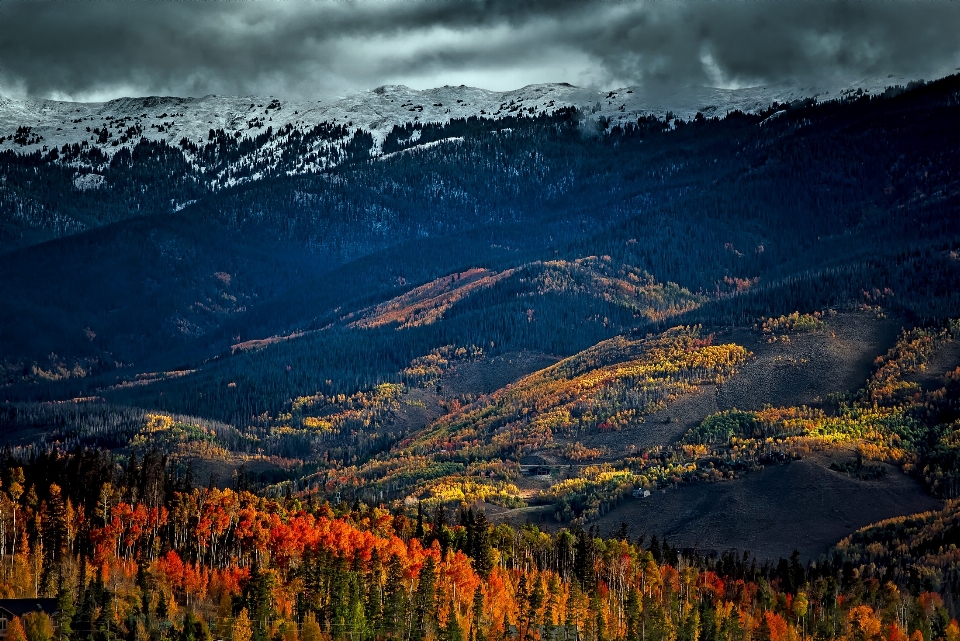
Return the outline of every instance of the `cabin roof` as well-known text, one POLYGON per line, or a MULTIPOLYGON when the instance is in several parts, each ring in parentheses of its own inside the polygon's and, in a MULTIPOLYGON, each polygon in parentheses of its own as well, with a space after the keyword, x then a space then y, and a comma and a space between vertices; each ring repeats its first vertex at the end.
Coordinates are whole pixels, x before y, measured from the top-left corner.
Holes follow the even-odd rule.
POLYGON ((43 612, 49 614, 54 614, 57 610, 57 599, 53 598, 28 598, 24 599, 0 599, 0 613, 5 613, 12 616, 21 617, 26 614, 33 612, 43 612))

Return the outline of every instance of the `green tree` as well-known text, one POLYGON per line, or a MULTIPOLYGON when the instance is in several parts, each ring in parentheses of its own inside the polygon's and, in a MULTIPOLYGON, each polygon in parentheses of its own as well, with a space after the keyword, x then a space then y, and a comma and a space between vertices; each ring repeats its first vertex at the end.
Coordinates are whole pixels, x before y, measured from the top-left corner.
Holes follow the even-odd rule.
POLYGON ((56 633, 57 641, 65 641, 70 638, 73 633, 72 624, 75 613, 72 591, 65 586, 62 576, 59 581, 57 596, 56 633))
POLYGON ((411 632, 411 638, 417 641, 424 639, 428 636, 435 623, 435 608, 436 564, 432 556, 427 555, 420 572, 417 588, 414 597, 414 615, 413 628, 411 632))
POLYGON ((475 590, 472 609, 472 622, 470 634, 471 641, 485 641, 486 637, 482 629, 482 624, 484 600, 484 596, 480 585, 478 585, 475 590))
POLYGON ((59 569, 60 562, 66 549, 67 539, 67 512, 61 489, 57 484, 50 484, 46 518, 42 522, 42 529, 44 561, 43 577, 39 580, 45 591, 49 591, 53 586, 51 585, 55 577, 54 572, 59 569))
POLYGON ((629 591, 625 606, 626 622, 626 641, 640 641, 641 637, 641 615, 639 595, 635 587, 631 587, 629 591))
POLYGON ((393 555, 389 564, 384 592, 384 626, 386 634, 394 638, 405 637, 407 632, 408 612, 409 606, 404 581, 402 563, 398 555, 393 555))
POLYGON ((254 564, 249 578, 243 588, 242 598, 248 612, 252 625, 254 641, 267 641, 268 633, 268 623, 273 617, 272 591, 275 577, 272 571, 261 569, 258 564, 254 564))
POLYGON ((458 620, 455 603, 451 601, 450 610, 443 632, 443 641, 464 641, 462 629, 458 620))
POLYGON ((478 511, 475 518, 473 526, 474 529, 472 557, 475 570, 484 578, 488 577, 493 565, 491 550, 490 533, 490 526, 484 511, 478 511))
POLYGON ((179 637, 181 641, 212 641, 212 636, 208 626, 204 620, 196 616, 192 611, 188 611, 184 617, 179 637))

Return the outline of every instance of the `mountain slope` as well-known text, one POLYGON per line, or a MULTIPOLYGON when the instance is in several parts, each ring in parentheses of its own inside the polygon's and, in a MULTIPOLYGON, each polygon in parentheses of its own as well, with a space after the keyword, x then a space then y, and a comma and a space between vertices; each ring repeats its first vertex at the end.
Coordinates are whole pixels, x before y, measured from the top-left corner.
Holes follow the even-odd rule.
POLYGON ((833 98, 858 91, 876 93, 890 86, 907 84, 912 78, 868 79, 848 86, 828 87, 771 86, 730 90, 705 87, 689 87, 654 93, 641 87, 626 87, 610 91, 597 91, 564 84, 531 85, 517 90, 498 92, 463 86, 417 90, 401 85, 387 85, 351 96, 310 101, 289 101, 270 96, 205 96, 201 98, 156 97, 124 98, 102 103, 80 103, 0 98, 0 150, 12 149, 24 153, 82 143, 101 148, 108 156, 123 148, 132 148, 141 137, 178 146, 182 138, 199 144, 207 139, 209 131, 222 129, 229 137, 255 135, 270 127, 277 133, 289 126, 307 130, 321 123, 340 124, 370 132, 379 148, 394 128, 409 123, 444 123, 473 116, 498 116, 547 113, 569 106, 616 123, 635 121, 640 116, 664 117, 668 112, 688 121, 699 112, 709 117, 735 111, 758 112, 769 108, 774 102, 787 103, 806 98, 833 98), (93 131, 106 131, 106 140, 93 131))
POLYGON ((771 114, 789 104, 882 93, 887 86, 909 82, 904 78, 871 79, 846 87, 757 87, 737 90, 691 87, 656 93, 637 87, 601 92, 565 85, 534 85, 506 93, 451 86, 420 91, 401 86, 386 86, 347 97, 314 101, 286 101, 271 97, 124 98, 104 103, 78 103, 0 98, 0 253, 138 215, 174 212, 211 192, 272 177, 314 174, 373 157, 389 158, 397 151, 462 140, 463 130, 449 125, 482 119, 510 130, 517 120, 566 112, 575 113, 586 134, 657 119, 670 127, 676 118, 690 122, 698 113, 709 118, 735 112, 771 114), (37 166, 45 166, 43 184, 37 185, 31 174, 37 166), (154 185, 157 175, 165 175, 173 180, 154 185))

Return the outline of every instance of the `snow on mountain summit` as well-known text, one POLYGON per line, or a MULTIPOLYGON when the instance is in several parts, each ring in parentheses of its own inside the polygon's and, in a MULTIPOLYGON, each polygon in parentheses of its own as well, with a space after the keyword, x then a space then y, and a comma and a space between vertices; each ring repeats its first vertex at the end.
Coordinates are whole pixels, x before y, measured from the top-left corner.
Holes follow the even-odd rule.
MULTIPOLYGON (((604 118, 613 124, 651 115, 663 118, 669 113, 688 121, 698 112, 708 116, 721 116, 735 109, 750 113, 769 107, 774 101, 783 102, 814 96, 831 99, 843 90, 877 91, 894 84, 905 84, 909 79, 890 78, 832 90, 814 87, 757 87, 733 90, 691 86, 667 92, 651 92, 635 86, 604 92, 562 84, 538 84, 503 93, 460 85, 418 90, 401 85, 387 85, 341 98, 312 101, 279 99, 274 97, 206 96, 199 98, 159 97, 123 98, 101 103, 81 103, 0 97, 0 151, 12 150, 25 154, 73 145, 99 149, 109 157, 121 149, 133 147, 143 138, 179 146, 183 140, 200 146, 207 141, 211 130, 220 130, 233 139, 260 137, 269 128, 273 135, 295 129, 304 133, 322 123, 342 126, 351 132, 360 129, 373 135, 375 155, 394 126, 409 123, 443 123, 473 116, 489 118, 550 113, 565 107, 576 107, 593 119, 604 118)), ((304 164, 301 170, 308 171, 324 167, 322 160, 304 164)), ((270 153, 269 141, 260 152, 270 153)))
POLYGON ((229 135, 254 136, 269 127, 276 131, 288 126, 307 128, 325 122, 368 131, 381 142, 394 126, 407 123, 446 122, 457 117, 513 115, 522 109, 530 114, 597 101, 597 93, 567 85, 537 85, 510 92, 495 92, 466 87, 444 87, 421 91, 398 85, 385 85, 373 90, 334 100, 288 101, 270 97, 228 97, 211 95, 198 98, 154 97, 118 99, 102 103, 74 103, 45 100, 1 99, 0 104, 0 149, 14 149, 23 153, 86 141, 111 155, 121 147, 134 145, 142 137, 176 145, 183 139, 198 143, 204 142, 210 129, 222 129, 229 135))

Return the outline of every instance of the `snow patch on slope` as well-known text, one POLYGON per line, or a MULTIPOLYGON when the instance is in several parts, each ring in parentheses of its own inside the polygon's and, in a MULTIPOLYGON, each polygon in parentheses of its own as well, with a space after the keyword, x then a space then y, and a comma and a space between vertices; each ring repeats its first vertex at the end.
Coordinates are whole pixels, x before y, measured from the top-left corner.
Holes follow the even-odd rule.
POLYGON ((82 191, 98 189, 104 185, 105 181, 104 176, 97 174, 90 173, 88 174, 78 174, 74 177, 73 182, 75 188, 82 191))

